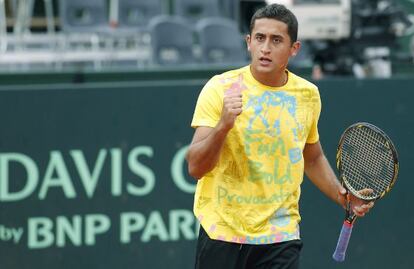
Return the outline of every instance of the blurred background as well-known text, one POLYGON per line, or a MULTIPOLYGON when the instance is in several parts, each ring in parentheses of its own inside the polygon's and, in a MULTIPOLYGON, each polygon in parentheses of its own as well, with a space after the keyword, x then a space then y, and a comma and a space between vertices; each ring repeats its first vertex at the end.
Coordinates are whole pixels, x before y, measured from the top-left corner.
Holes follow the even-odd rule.
POLYGON ((299 36, 302 46, 300 53, 289 62, 289 70, 314 82, 320 89, 323 106, 319 127, 325 153, 334 167, 336 146, 343 129, 357 121, 368 121, 382 128, 395 142, 401 161, 400 177, 390 195, 381 200, 367 217, 356 222, 346 261, 341 264, 334 263, 331 258, 343 220, 343 211, 325 197, 305 178, 302 188, 301 210, 302 218, 301 229, 304 246, 301 262, 304 269, 338 268, 370 269, 375 268, 412 268, 409 257, 412 249, 414 214, 410 206, 414 199, 409 190, 413 188, 407 165, 413 161, 414 110, 412 104, 414 96, 414 0, 286 0, 274 1, 244 0, 0 0, 0 269, 47 268, 193 268, 198 225, 192 213, 192 207, 195 182, 187 173, 184 157, 193 132, 190 123, 199 91, 211 76, 250 63, 243 37, 249 32, 250 18, 258 8, 273 2, 284 4, 295 13, 299 21, 299 36))
POLYGON ((0 56, 0 71, 15 72, 51 70, 116 70, 127 67, 141 70, 159 66, 179 64, 239 64, 247 61, 243 38, 248 32, 250 18, 257 9, 267 3, 277 2, 287 5, 297 16, 300 24, 299 37, 303 44, 301 55, 291 61, 291 67, 307 75, 310 68, 316 75, 368 77, 388 77, 399 74, 409 74, 413 65, 414 2, 410 0, 283 0, 279 1, 237 0, 155 0, 151 1, 137 0, 91 0, 87 1, 43 0, 1 0, 0 5, 0 56))

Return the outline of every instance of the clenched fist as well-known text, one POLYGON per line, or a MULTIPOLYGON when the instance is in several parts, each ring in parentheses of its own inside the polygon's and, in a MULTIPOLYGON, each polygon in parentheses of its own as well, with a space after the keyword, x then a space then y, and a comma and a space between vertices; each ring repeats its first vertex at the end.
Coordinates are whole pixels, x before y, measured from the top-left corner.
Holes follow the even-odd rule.
POLYGON ((234 125, 236 119, 238 115, 242 114, 242 105, 243 107, 242 99, 242 95, 241 91, 229 90, 224 93, 223 106, 223 107, 220 120, 222 125, 226 130, 230 130, 234 125))

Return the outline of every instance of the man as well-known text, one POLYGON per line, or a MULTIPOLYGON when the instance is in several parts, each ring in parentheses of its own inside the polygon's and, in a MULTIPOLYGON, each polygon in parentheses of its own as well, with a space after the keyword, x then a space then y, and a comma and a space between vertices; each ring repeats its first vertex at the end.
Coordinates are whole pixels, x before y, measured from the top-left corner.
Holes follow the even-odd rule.
MULTIPOLYGON (((250 34, 246 37, 247 47, 251 55, 251 65, 230 71, 212 78, 201 91, 191 125, 196 129, 187 156, 189 174, 199 179, 195 195, 194 212, 201 224, 196 257, 196 268, 222 269, 265 268, 299 268, 299 255, 302 245, 299 234, 299 225, 300 218, 298 204, 304 172, 319 189, 338 204, 345 206, 345 189, 340 185, 321 148, 317 125, 321 107, 320 97, 316 86, 286 70, 289 58, 298 54, 301 44, 297 40, 297 21, 294 15, 282 5, 272 4, 257 11, 251 19, 250 34)), ((357 216, 363 216, 372 206, 352 197, 352 207, 357 216)))

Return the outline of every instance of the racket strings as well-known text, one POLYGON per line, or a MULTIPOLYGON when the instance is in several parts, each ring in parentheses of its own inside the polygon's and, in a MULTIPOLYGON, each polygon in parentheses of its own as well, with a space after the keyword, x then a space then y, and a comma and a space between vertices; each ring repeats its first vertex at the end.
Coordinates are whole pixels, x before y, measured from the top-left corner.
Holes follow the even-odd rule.
POLYGON ((341 159, 342 173, 343 177, 351 191, 358 192, 364 189, 372 189, 374 193, 360 194, 364 199, 373 199, 378 197, 388 189, 391 184, 394 177, 394 160, 392 152, 386 139, 379 133, 369 128, 351 128, 344 138, 342 149, 342 154, 341 159))

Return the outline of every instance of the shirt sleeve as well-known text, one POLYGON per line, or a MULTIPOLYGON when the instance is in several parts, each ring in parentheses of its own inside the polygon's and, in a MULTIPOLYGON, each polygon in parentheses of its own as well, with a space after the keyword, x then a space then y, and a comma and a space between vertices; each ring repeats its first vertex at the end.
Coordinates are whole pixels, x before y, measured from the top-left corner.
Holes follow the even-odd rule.
POLYGON ((194 129, 200 126, 211 127, 215 127, 220 119, 223 103, 223 91, 219 89, 221 89, 217 76, 215 76, 207 82, 201 91, 198 98, 195 109, 191 125, 194 129))
POLYGON ((312 99, 313 109, 313 118, 308 136, 306 142, 306 143, 313 144, 318 142, 319 140, 318 123, 321 111, 321 101, 318 89, 316 88, 314 92, 314 95, 312 99))

